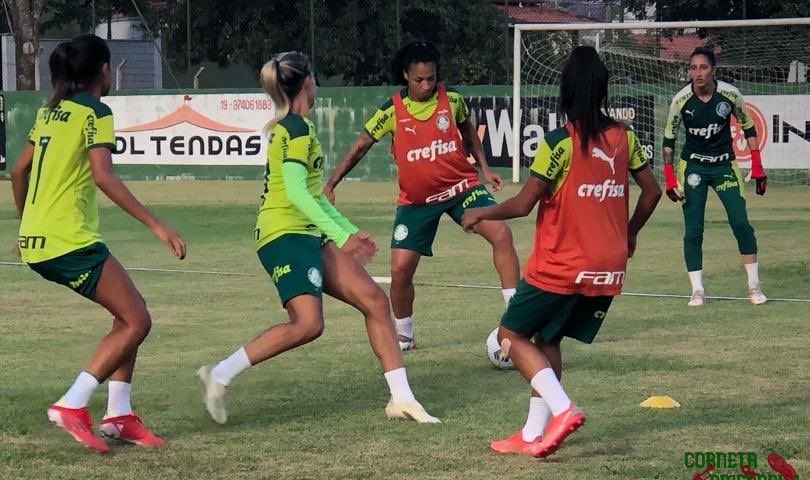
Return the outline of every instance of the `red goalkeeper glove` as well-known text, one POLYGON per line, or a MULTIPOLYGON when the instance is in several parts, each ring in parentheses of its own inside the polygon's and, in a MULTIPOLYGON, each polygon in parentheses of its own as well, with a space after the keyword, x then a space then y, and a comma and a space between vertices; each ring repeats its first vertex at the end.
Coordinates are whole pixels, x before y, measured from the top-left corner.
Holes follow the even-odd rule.
POLYGON ((767 187, 767 177, 762 166, 761 155, 760 150, 751 150, 751 168, 750 172, 751 178, 756 181, 756 193, 759 195, 764 195, 767 187))
POLYGON ((683 196, 681 195, 680 190, 675 174, 673 164, 669 163, 664 163, 664 174, 666 195, 674 202, 683 200, 683 196))

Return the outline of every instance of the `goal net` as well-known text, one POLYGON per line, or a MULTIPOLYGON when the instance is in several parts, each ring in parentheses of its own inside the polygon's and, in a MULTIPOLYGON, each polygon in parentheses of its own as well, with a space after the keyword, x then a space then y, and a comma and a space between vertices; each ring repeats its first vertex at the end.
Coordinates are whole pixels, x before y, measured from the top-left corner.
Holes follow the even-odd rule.
MULTIPOLYGON (((592 24, 515 24, 513 95, 512 138, 513 180, 518 182, 521 168, 530 165, 543 134, 561 125, 557 110, 560 70, 571 49, 578 45, 590 45, 596 48, 610 71, 609 114, 633 127, 654 164, 655 173, 660 175, 663 132, 672 97, 688 82, 688 55, 697 47, 711 48, 718 56, 717 78, 732 83, 740 89, 757 130, 769 182, 810 186, 810 19, 775 19, 770 20, 693 22, 592 24)), ((751 163, 744 134, 732 116, 733 143, 740 167, 747 169, 751 163)), ((678 156, 685 136, 681 127, 675 152, 678 156)))

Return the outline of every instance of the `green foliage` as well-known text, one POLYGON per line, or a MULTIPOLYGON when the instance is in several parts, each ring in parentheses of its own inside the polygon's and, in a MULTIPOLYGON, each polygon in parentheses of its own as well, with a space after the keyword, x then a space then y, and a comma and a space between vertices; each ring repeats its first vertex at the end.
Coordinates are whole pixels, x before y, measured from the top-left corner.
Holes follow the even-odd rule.
MULTIPOLYGON (((310 25, 310 1, 293 2, 236 0, 225 2, 214 0, 194 0, 192 4, 191 56, 193 65, 205 60, 213 61, 222 66, 237 63, 247 64, 257 72, 272 53, 287 50, 299 50, 309 54, 312 50, 313 32, 316 70, 320 77, 338 77, 346 84, 367 85, 390 81, 388 62, 398 47, 397 38, 402 42, 412 38, 424 38, 436 42, 443 55, 442 70, 447 81, 463 83, 505 83, 509 62, 504 19, 490 2, 483 0, 460 2, 452 0, 417 0, 401 3, 399 35, 397 35, 395 4, 389 1, 333 0, 313 0, 314 32, 310 25)), ((185 1, 169 0, 157 18, 166 37, 167 50, 171 63, 184 68, 186 51, 186 5, 185 1)))

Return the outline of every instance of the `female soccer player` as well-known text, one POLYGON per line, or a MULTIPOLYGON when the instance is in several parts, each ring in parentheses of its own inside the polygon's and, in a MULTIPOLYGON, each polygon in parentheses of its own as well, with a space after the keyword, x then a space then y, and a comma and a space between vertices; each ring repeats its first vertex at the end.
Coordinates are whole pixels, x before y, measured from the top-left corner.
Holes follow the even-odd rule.
POLYGON ((674 202, 683 200, 682 208, 685 220, 684 255, 692 290, 689 306, 702 306, 706 300, 702 280, 702 252, 705 206, 709 187, 715 190, 725 209, 747 272, 749 300, 755 305, 763 304, 768 300, 762 291, 758 273, 757 246, 754 230, 748 220, 743 192, 743 181, 736 163, 730 128, 730 116, 734 115, 744 132, 751 154, 751 178, 756 179, 756 194, 765 195, 767 178, 762 165, 756 129, 746 110, 741 92, 732 85, 715 79, 716 61, 714 52, 705 48, 696 48, 690 56, 689 71, 691 82, 677 93, 671 103, 663 144, 664 173, 667 196, 674 202), (683 185, 682 190, 676 177, 673 161, 676 136, 681 123, 685 126, 686 138, 681 155, 678 173, 683 185))
POLYGON ((110 90, 110 52, 105 41, 89 33, 60 44, 50 56, 49 65, 55 93, 46 106, 39 109, 27 142, 12 171, 13 194, 21 220, 18 245, 22 259, 35 271, 48 280, 64 285, 106 308, 114 317, 112 329, 99 343, 89 363, 62 398, 47 410, 48 418, 85 445, 101 452, 109 451, 107 445, 94 434, 92 420, 86 408, 90 397, 101 381, 109 380, 108 410, 99 427, 105 435, 141 445, 162 445, 164 441, 147 430, 130 406, 130 385, 138 348, 150 330, 151 322, 144 300, 119 262, 101 241, 96 196, 96 185, 118 206, 145 225, 180 259, 185 258, 186 246, 180 237, 145 208, 113 173, 111 151, 115 142, 112 111, 99 99, 110 90))
POLYGON ((356 308, 364 314, 370 343, 381 364, 392 396, 385 410, 388 418, 406 418, 422 423, 436 423, 440 421, 429 415, 415 399, 408 382, 390 315, 388 298, 360 264, 372 258, 377 248, 370 236, 362 232, 338 212, 321 193, 323 160, 321 145, 308 116, 316 95, 316 85, 311 73, 311 63, 305 55, 298 52, 284 52, 274 56, 261 70, 261 83, 275 104, 276 116, 268 125, 270 140, 263 198, 256 225, 255 236, 259 259, 275 284, 282 303, 289 315, 289 321, 272 326, 215 366, 203 366, 197 371, 205 387, 205 407, 216 422, 224 423, 228 420, 224 402, 225 389, 236 375, 250 367, 281 353, 312 341, 320 336, 324 327, 322 296, 323 292, 356 308))
POLYGON ((555 452, 565 437, 584 424, 585 415, 575 407, 559 383, 562 368, 560 341, 565 335, 590 344, 599 330, 614 296, 621 292, 628 257, 633 255, 638 233, 653 211, 662 193, 648 165, 644 151, 634 132, 605 115, 609 72, 592 47, 577 47, 572 52, 561 73, 559 107, 567 122, 565 126, 549 132, 543 139, 531 169, 531 175, 517 195, 496 206, 468 210, 461 221, 465 230, 470 231, 481 221, 527 216, 539 200, 534 248, 524 268, 524 276, 501 321, 498 336, 501 346, 533 389, 528 418, 522 430, 505 439, 491 444, 493 451, 543 457, 555 452), (642 188, 632 219, 628 220, 628 172, 642 188))
MULTIPOLYGON (((422 41, 413 41, 403 46, 394 57, 392 64, 392 76, 406 86, 377 110, 338 165, 324 188, 327 197, 334 201, 334 188, 358 163, 373 145, 389 132, 393 137, 391 150, 396 162, 400 190, 391 243, 391 299, 400 346, 404 351, 415 348, 413 320, 414 287, 413 280, 421 256, 432 256, 432 245, 441 216, 446 213, 458 224, 465 209, 495 204, 493 197, 481 183, 476 169, 467 161, 465 151, 469 152, 480 166, 482 175, 497 193, 503 186, 502 178, 490 170, 482 150, 480 140, 469 118, 467 107, 460 93, 446 88, 439 80, 439 53, 432 44, 422 41)), ((509 227, 503 221, 485 221, 475 228, 491 245, 494 264, 500 278, 503 297, 506 303, 514 293, 519 276, 519 265, 509 227)))

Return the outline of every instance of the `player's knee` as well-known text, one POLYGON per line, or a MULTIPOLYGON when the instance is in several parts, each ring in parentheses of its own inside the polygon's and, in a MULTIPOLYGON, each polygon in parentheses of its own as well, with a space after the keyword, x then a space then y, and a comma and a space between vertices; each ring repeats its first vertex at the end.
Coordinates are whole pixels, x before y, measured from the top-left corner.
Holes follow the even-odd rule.
POLYGON ((151 329, 152 323, 151 316, 147 310, 144 308, 127 315, 125 320, 131 340, 139 344, 147 337, 151 329))
POLYGON ((383 314, 387 315, 390 309, 390 305, 388 297, 380 286, 376 285, 362 296, 363 300, 361 307, 362 312, 366 315, 376 315, 380 316, 383 314))
POLYGON ((697 242, 698 243, 702 242, 704 232, 702 228, 686 228, 684 235, 684 243, 693 243, 697 242))
POLYGON ((404 263, 392 263, 391 267, 392 285, 393 286, 407 287, 412 285, 413 273, 413 269, 408 265, 404 263))
POLYGON ((730 226, 732 230, 737 238, 744 238, 752 235, 753 230, 749 223, 746 219, 731 219, 730 222, 730 226))
POLYGON ((498 248, 510 248, 513 244, 513 239, 511 230, 505 222, 499 222, 498 226, 494 230, 489 240, 493 247, 498 248))
POLYGON ((296 333, 300 342, 305 343, 310 342, 321 336, 324 330, 324 322, 322 321, 313 320, 307 322, 299 323, 297 326, 296 333))

